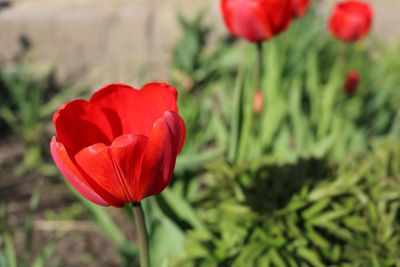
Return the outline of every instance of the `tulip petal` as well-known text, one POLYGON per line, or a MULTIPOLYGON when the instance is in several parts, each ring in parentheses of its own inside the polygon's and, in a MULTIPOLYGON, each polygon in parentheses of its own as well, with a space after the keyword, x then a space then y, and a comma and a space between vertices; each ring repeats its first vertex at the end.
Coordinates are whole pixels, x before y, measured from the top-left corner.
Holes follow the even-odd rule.
POLYGON ((141 90, 137 90, 129 86, 122 84, 114 84, 106 86, 93 95, 89 103, 95 105, 107 115, 110 121, 119 121, 122 129, 121 135, 123 134, 148 135, 155 121, 163 116, 164 112, 169 110, 178 112, 177 103, 177 92, 175 88, 163 83, 148 83, 141 90))
POLYGON ((296 18, 297 18, 303 15, 307 10, 310 4, 310 0, 291 0, 292 14, 293 17, 296 18))
POLYGON ((108 119, 103 112, 95 106, 84 100, 75 100, 64 105, 53 115, 53 122, 56 128, 58 141, 64 145, 71 158, 83 148, 95 143, 101 143, 110 144, 114 138, 115 134, 120 135, 110 124, 108 119))
POLYGON ((258 42, 270 39, 287 28, 291 20, 291 8, 289 0, 275 0, 253 1, 231 0, 221 0, 221 9, 225 24, 232 34, 238 37, 244 38, 252 42, 258 42))
POLYGON ((157 121, 150 133, 146 151, 143 161, 139 189, 139 199, 142 199, 147 196, 158 194, 168 185, 170 180, 172 177, 177 154, 179 153, 182 148, 185 139, 186 131, 183 121, 177 113, 173 112, 167 111, 162 118, 157 121))
POLYGON ((89 176, 100 186, 106 191, 113 195, 117 201, 111 204, 114 206, 122 206, 128 203, 139 201, 137 192, 138 186, 138 180, 140 176, 142 162, 147 143, 147 137, 143 136, 133 135, 128 134, 119 137, 109 146, 102 144, 96 144, 83 149, 75 157, 77 163, 84 172, 89 176))
POLYGON ((269 25, 265 12, 259 3, 254 2, 254 3, 249 2, 245 3, 238 1, 232 1, 226 0, 221 2, 222 3, 221 7, 225 14, 224 19, 227 26, 231 30, 233 34, 239 37, 245 38, 250 41, 257 42, 262 40, 267 39, 272 35, 271 25, 269 25))
POLYGON ((110 205, 92 189, 79 171, 71 160, 63 144, 56 141, 56 137, 53 137, 50 146, 51 153, 54 161, 56 165, 67 180, 79 193, 92 202, 96 204, 104 206, 110 205))
POLYGON ((275 35, 279 33, 287 28, 291 22, 292 12, 291 1, 287 0, 286 1, 282 0, 276 0, 272 1, 269 1, 269 6, 265 9, 268 11, 268 15, 266 15, 270 18, 270 22, 273 26, 273 31, 275 35))

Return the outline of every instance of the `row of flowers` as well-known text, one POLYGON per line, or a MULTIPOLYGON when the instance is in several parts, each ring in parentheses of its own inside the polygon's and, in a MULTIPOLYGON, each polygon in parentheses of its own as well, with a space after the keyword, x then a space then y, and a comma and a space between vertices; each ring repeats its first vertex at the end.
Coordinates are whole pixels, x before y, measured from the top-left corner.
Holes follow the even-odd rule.
MULTIPOLYGON (((227 28, 232 35, 256 43, 267 41, 284 31, 289 27, 293 19, 296 19, 304 15, 308 9, 310 4, 310 0, 284 0, 280 1, 272 0, 257 1, 229 0, 222 0, 220 5, 224 21, 227 28)), ((339 40, 349 43, 355 42, 365 37, 369 32, 372 24, 373 16, 373 11, 369 4, 361 1, 353 0, 338 3, 334 6, 329 19, 327 23, 327 27, 333 36, 339 40)), ((360 76, 359 72, 355 70, 350 70, 345 80, 343 88, 348 95, 353 95, 357 89, 359 82, 360 76)), ((259 91, 255 96, 255 102, 259 103, 262 98, 259 91)))
MULTIPOLYGON (((255 0, 251 1, 237 0, 221 0, 221 9, 225 24, 231 34, 237 37, 245 39, 251 42, 259 42, 268 40, 272 38, 288 28, 292 20, 301 17, 307 10, 310 4, 309 0, 255 0)), ((366 36, 370 29, 372 22, 373 13, 369 4, 359 1, 349 1, 338 3, 333 9, 328 24, 328 28, 333 35, 340 40, 347 42, 354 42, 366 36)))

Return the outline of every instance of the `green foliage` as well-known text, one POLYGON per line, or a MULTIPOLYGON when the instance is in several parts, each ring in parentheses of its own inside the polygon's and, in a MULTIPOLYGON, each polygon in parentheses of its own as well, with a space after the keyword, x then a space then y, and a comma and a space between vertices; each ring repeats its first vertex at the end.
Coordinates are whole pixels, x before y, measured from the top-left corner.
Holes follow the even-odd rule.
POLYGON ((124 234, 114 222, 111 217, 104 208, 95 205, 91 203, 82 196, 72 188, 68 185, 67 185, 74 194, 80 201, 81 203, 86 209, 93 222, 95 222, 100 231, 111 241, 117 246, 119 254, 121 257, 122 266, 131 266, 133 261, 135 263, 138 258, 137 247, 131 244, 124 234))
POLYGON ((54 237, 41 247, 40 251, 38 255, 34 257, 29 252, 31 251, 25 251, 22 257, 17 257, 17 251, 14 242, 12 229, 7 225, 4 217, 5 213, 4 207, 0 202, 0 263, 0 267, 26 267, 30 266, 35 267, 44 267, 46 262, 48 261, 55 247, 57 237, 54 237))
MULTIPOLYGON (((23 173, 29 170, 37 170, 48 174, 52 172, 52 168, 47 165, 43 165, 43 155, 45 154, 42 147, 44 134, 46 129, 45 125, 59 106, 63 103, 67 101, 73 96, 78 96, 88 89, 81 86, 77 87, 65 88, 62 92, 58 92, 54 86, 52 72, 42 77, 36 77, 30 69, 24 66, 20 66, 11 71, 2 71, 0 68, 0 86, 1 90, 0 97, 0 121, 6 124, 15 133, 21 136, 24 147, 24 162, 19 166, 18 173, 23 173)), ((45 152, 49 148, 46 145, 45 152)))
MULTIPOLYGON (((172 190, 186 199, 196 211, 195 215, 205 228, 184 227, 174 215, 166 214, 185 231, 185 255, 176 254, 173 266, 394 266, 400 265, 400 226, 399 222, 400 188, 400 153, 400 121, 399 60, 394 58, 400 49, 384 47, 378 43, 364 42, 351 45, 340 43, 321 33, 323 24, 312 14, 295 22, 287 32, 263 45, 265 70, 261 86, 265 99, 262 114, 255 114, 252 109, 255 76, 256 49, 249 44, 221 42, 212 50, 231 56, 232 64, 223 64, 224 58, 215 56, 202 59, 186 56, 196 62, 197 69, 219 66, 218 75, 203 81, 198 90, 182 92, 181 111, 188 124, 188 137, 182 158, 191 158, 210 150, 223 153, 196 164, 185 164, 178 160, 178 170, 172 190), (343 89, 345 76, 352 69, 361 73, 361 83, 355 96, 347 96, 343 89), (195 107, 184 103, 196 103, 195 107)), ((209 53, 205 46, 196 48, 195 56, 209 53)), ((175 63, 175 67, 191 76, 181 65, 175 63)), ((205 33, 201 28, 190 32, 205 33)), ((196 19, 195 27, 203 27, 196 19)))
MULTIPOLYGON (((389 59, 388 55, 399 53, 397 48, 390 50, 366 43, 359 43, 352 46, 339 43, 326 35, 321 35, 320 22, 315 16, 311 15, 293 23, 289 30, 277 38, 264 44, 264 55, 265 73, 263 73, 262 89, 265 97, 263 112, 257 116, 252 111, 254 84, 255 46, 239 44, 234 46, 226 42, 221 42, 213 51, 223 51, 231 60, 231 64, 224 64, 225 57, 212 56, 202 60, 189 57, 198 68, 205 68, 216 65, 219 69, 217 77, 202 84, 201 92, 184 93, 181 101, 182 113, 189 125, 189 136, 200 136, 192 141, 199 146, 213 144, 219 151, 223 150, 231 162, 245 163, 255 161, 267 153, 285 162, 293 162, 302 158, 322 158, 339 159, 348 153, 361 154, 367 151, 370 138, 390 133, 394 136, 399 136, 399 113, 398 106, 400 95, 394 88, 399 84, 398 66, 395 60, 389 59), (361 73, 361 84, 355 97, 348 97, 343 90, 344 80, 347 72, 354 69, 361 73), (207 136, 213 132, 213 141, 200 137, 207 136), (195 107, 184 103, 197 102, 195 107), (378 56, 372 58, 371 49, 378 56), (205 134, 197 129, 207 129, 205 134), (189 113, 198 115, 187 117, 189 113), (192 129, 192 124, 200 125, 192 129)), ((206 32, 201 29, 195 30, 191 29, 202 25, 197 18, 192 24, 190 32, 184 35, 183 39, 194 32, 199 33, 206 32)), ((195 54, 207 54, 206 49, 200 47, 195 54)), ((179 42, 177 48, 182 54, 186 51, 180 48, 179 42)), ((178 71, 187 71, 178 64, 178 71)))
POLYGON ((183 33, 182 37, 178 41, 173 52, 173 64, 172 81, 185 91, 199 90, 223 76, 229 76, 234 70, 234 66, 238 64, 238 59, 242 58, 229 48, 230 39, 224 39, 220 40, 220 45, 212 49, 208 48, 210 28, 204 26, 204 21, 208 11, 201 12, 191 21, 179 15, 178 20, 182 29, 183 33))
POLYGON ((3 133, 10 131, 18 136, 24 147, 23 161, 15 164, 15 174, 19 176, 31 172, 38 174, 33 184, 24 225, 22 233, 24 237, 23 251, 16 251, 13 241, 15 229, 7 225, 6 219, 1 216, 0 221, 0 234, 4 241, 4 248, 0 247, 0 266, 27 266, 40 267, 46 264, 54 249, 57 237, 56 236, 44 244, 39 254, 34 259, 32 253, 34 225, 34 219, 40 201, 44 179, 43 175, 54 175, 55 171, 54 165, 46 163, 44 159, 48 153, 48 136, 46 130, 46 125, 57 108, 64 102, 87 91, 86 87, 74 87, 68 88, 61 92, 57 91, 51 73, 37 78, 30 69, 24 66, 20 66, 10 71, 0 70, 0 126, 3 133))
POLYGON ((286 182, 296 182, 310 176, 302 176, 295 166, 278 166, 270 164, 263 166, 264 172, 246 170, 230 178, 227 174, 218 173, 207 179, 208 193, 214 197, 209 198, 198 205, 199 216, 203 219, 210 232, 199 230, 190 232, 185 246, 188 256, 176 266, 397 266, 400 262, 400 225, 398 220, 400 213, 400 169, 398 163, 400 159, 400 142, 394 143, 388 140, 374 143, 370 156, 359 158, 346 157, 336 173, 316 176, 312 181, 306 180, 295 191, 278 189, 286 182), (235 184, 248 177, 258 177, 257 183, 234 189, 235 184), (282 205, 270 207, 271 203, 282 205), (240 195, 235 192, 241 190, 240 195), (280 172, 284 167, 286 171, 280 172))

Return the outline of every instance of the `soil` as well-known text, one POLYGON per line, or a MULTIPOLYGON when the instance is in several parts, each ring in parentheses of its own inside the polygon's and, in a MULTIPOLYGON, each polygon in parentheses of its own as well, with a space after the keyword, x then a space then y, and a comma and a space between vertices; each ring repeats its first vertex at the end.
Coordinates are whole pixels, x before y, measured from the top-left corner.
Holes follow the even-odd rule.
MULTIPOLYGON (((6 227, 11 234, 16 248, 18 261, 28 256, 31 262, 40 254, 46 244, 54 244, 54 249, 45 266, 76 267, 86 266, 90 267, 101 266, 117 267, 121 265, 120 259, 117 248, 111 241, 100 232, 95 224, 90 220, 84 207, 79 203, 59 176, 53 177, 47 177, 32 171, 20 176, 16 175, 16 168, 21 162, 23 158, 23 148, 18 137, 7 134, 0 138, 0 212, 3 207, 4 213, 0 213, 0 227, 6 227), (33 233, 32 244, 27 244, 26 231, 29 220, 31 195, 39 180, 43 179, 40 188, 40 198, 33 216, 33 233)), ((122 210, 109 208, 109 212, 117 224, 130 240, 134 239, 131 227, 131 223, 122 210)), ((4 231, 0 229, 0 251, 3 245, 2 235, 4 231)))

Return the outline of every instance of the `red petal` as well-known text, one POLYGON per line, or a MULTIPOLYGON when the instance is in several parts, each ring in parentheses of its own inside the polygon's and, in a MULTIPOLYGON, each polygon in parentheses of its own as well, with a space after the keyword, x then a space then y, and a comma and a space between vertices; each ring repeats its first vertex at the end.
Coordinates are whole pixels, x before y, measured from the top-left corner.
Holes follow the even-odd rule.
POLYGON ((85 173, 89 176, 100 186, 116 198, 116 202, 111 204, 115 206, 122 206, 129 203, 139 201, 137 190, 138 186, 137 181, 140 175, 142 162, 147 142, 147 136, 129 135, 122 135, 114 141, 110 147, 103 144, 96 144, 85 148, 77 154, 75 158, 77 163, 85 173))
POLYGON ((307 10, 310 4, 310 0, 291 0, 292 12, 292 16, 295 18, 297 18, 303 15, 307 10))
POLYGON ((157 121, 150 133, 147 147, 142 166, 142 171, 139 183, 139 200, 140 200, 147 196, 158 194, 168 185, 173 173, 174 168, 177 155, 182 148, 185 138, 186 131, 184 123, 178 114, 174 112, 167 111, 162 118, 157 121))
POLYGON ((110 205, 102 198, 93 190, 73 163, 68 155, 66 150, 63 144, 56 141, 56 137, 53 137, 50 146, 52 156, 55 163, 63 175, 67 180, 79 193, 92 202, 96 204, 105 206, 110 205))
POLYGON ((252 42, 257 42, 267 40, 278 34, 288 26, 291 20, 291 8, 289 0, 275 0, 253 1, 231 0, 221 0, 221 8, 224 20, 227 27, 233 35, 240 37, 252 42))
POLYGON ((122 129, 122 134, 148 135, 155 121, 162 117, 165 111, 169 110, 178 112, 177 103, 177 93, 175 88, 163 83, 148 83, 141 90, 137 90, 129 86, 121 84, 115 84, 109 85, 101 89, 91 97, 90 103, 95 105, 106 113, 110 120, 115 120, 119 119, 122 129))
POLYGON ((265 12, 262 7, 260 3, 254 2, 253 3, 241 1, 232 1, 226 0, 221 2, 221 8, 224 14, 224 19, 227 26, 230 30, 232 34, 238 37, 244 38, 252 42, 256 42, 267 39, 268 37, 272 35, 272 30, 265 15, 265 12))
POLYGON ((113 127, 103 112, 95 106, 84 100, 75 100, 64 105, 53 115, 53 122, 55 126, 59 143, 63 144, 71 157, 72 157, 83 148, 95 143, 101 143, 110 144, 116 135, 118 136, 118 126, 113 127))
POLYGON ((292 16, 291 17, 292 14, 291 1, 287 0, 271 0, 269 1, 264 1, 269 4, 268 5, 265 9, 267 13, 267 15, 270 19, 270 22, 273 26, 273 32, 275 36, 287 28, 291 22, 292 16))

